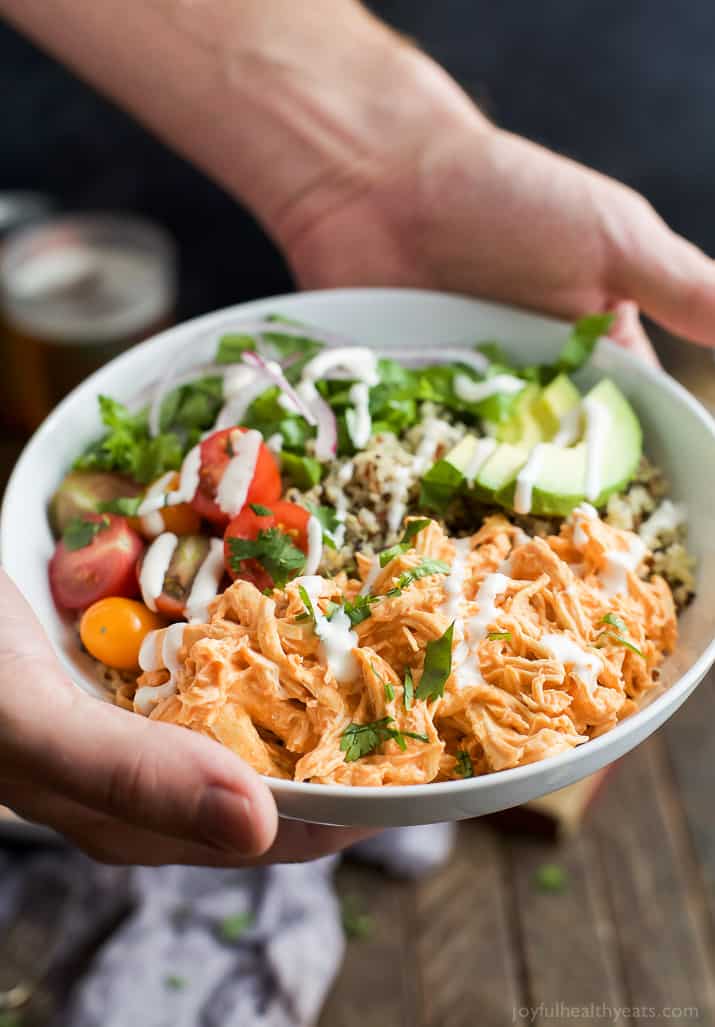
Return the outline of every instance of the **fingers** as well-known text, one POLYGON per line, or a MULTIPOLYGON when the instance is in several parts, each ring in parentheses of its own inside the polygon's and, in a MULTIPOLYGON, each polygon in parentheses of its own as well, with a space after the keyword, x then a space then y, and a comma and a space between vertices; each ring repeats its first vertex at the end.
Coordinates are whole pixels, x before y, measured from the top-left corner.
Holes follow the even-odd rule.
POLYGON ((715 346, 715 262, 696 247, 672 231, 646 202, 629 194, 631 206, 625 219, 626 228, 623 236, 616 245, 615 276, 611 284, 614 295, 630 296, 644 312, 674 333, 704 345, 715 346))
POLYGON ((228 851, 160 834, 94 811, 54 793, 20 784, 8 798, 14 810, 26 819, 42 823, 59 832, 96 860, 117 865, 155 865, 178 864, 214 867, 243 867, 290 861, 294 862, 310 860, 336 852, 375 832, 368 829, 342 829, 282 820, 273 846, 259 858, 249 858, 237 851, 228 851))
POLYGON ((641 324, 637 305, 631 301, 622 301, 615 306, 613 310, 615 317, 613 324, 609 331, 608 336, 648 364, 659 367, 660 362, 652 345, 641 324))

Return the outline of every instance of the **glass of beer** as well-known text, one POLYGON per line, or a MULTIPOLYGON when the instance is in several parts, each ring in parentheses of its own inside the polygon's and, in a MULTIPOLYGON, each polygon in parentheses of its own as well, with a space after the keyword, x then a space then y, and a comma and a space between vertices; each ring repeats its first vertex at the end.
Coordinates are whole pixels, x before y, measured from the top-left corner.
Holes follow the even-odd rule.
POLYGON ((58 401, 80 381, 114 356, 171 323, 176 295, 176 260, 174 242, 164 230, 141 218, 115 214, 76 214, 56 217, 11 233, 5 240, 0 257, 0 294, 4 322, 1 340, 3 373, 0 377, 0 416, 6 424, 26 430, 34 429, 58 401))

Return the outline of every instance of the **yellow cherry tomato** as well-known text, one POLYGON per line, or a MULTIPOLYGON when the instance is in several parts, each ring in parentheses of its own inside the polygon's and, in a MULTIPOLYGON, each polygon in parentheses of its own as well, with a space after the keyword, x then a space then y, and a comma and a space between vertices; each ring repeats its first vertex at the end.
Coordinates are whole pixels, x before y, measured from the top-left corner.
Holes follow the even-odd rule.
POLYGON ((118 597, 111 597, 97 601, 84 612, 80 624, 80 634, 82 642, 91 655, 112 668, 124 670, 137 670, 140 647, 147 634, 151 631, 165 626, 166 620, 150 610, 142 602, 118 597))
MULTIPOLYGON (((163 531, 168 531, 178 535, 200 534, 201 518, 189 503, 182 503, 174 506, 168 506, 161 508, 158 512, 163 522, 163 531)), ((142 527, 142 518, 130 518, 130 526, 146 537, 152 538, 156 535, 147 533, 142 527)), ((178 489, 180 478, 179 474, 175 473, 168 483, 168 492, 178 489)))

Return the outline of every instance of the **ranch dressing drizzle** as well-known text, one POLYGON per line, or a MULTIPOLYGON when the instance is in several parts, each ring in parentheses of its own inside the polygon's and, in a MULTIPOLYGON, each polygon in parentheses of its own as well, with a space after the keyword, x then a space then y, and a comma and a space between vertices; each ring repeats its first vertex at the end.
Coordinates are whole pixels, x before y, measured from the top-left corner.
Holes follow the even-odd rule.
POLYGON ((346 415, 348 428, 353 444, 358 450, 365 447, 370 438, 372 426, 372 421, 369 408, 369 388, 366 382, 355 382, 349 390, 349 397, 353 406, 352 410, 348 410, 346 415))
POLYGON ((582 404, 578 404, 561 417, 558 430, 552 440, 552 444, 561 447, 569 447, 577 441, 581 433, 581 424, 583 412, 582 404))
POLYGON ((573 524, 573 537, 574 543, 577 548, 582 548, 588 544, 588 536, 583 527, 583 520, 598 520, 598 513, 594 507, 589 503, 583 502, 574 508, 568 520, 573 524))
POLYGON ((164 532, 155 539, 145 553, 141 568, 139 579, 140 588, 144 602, 149 609, 156 612, 156 600, 163 590, 164 579, 169 567, 173 555, 179 541, 175 534, 168 532, 164 532))
POLYGON ((477 643, 485 638, 490 624, 497 618, 499 611, 496 605, 496 599, 504 593, 510 585, 511 579, 500 572, 496 572, 487 575, 482 582, 475 600, 478 606, 478 613, 469 619, 467 623, 467 636, 472 643, 477 643))
POLYGON ((274 453, 279 453, 282 451, 284 440, 282 435, 280 432, 276 432, 269 437, 266 441, 267 447, 274 453))
POLYGON ((627 550, 607 550, 604 554, 605 564, 599 575, 605 594, 611 596, 626 591, 628 586, 628 572, 635 572, 647 551, 645 544, 637 535, 632 535, 627 550))
POLYGON ((229 435, 233 453, 216 490, 216 501, 222 511, 232 517, 237 515, 244 505, 255 470, 262 438, 258 431, 250 429, 244 432, 236 430, 229 435))
POLYGON ((352 651, 359 645, 358 635, 352 630, 349 618, 342 608, 338 609, 329 621, 320 610, 317 601, 322 591, 323 581, 319 576, 302 576, 295 579, 293 583, 304 587, 310 598, 315 616, 315 633, 321 641, 320 654, 338 682, 343 683, 350 682, 358 676, 359 665, 352 651))
POLYGON ((670 499, 664 499, 657 508, 641 525, 639 531, 639 536, 648 548, 653 549, 658 541, 658 537, 661 532, 675 532, 687 519, 685 506, 681 504, 674 504, 670 499))
POLYGON ((518 473, 514 496, 514 508, 517 513, 522 515, 530 513, 532 504, 533 486, 540 472, 543 461, 545 450, 543 443, 538 443, 531 451, 526 463, 518 473))
POLYGON ((377 371, 377 356, 372 350, 366 347, 351 346, 325 349, 305 365, 302 374, 302 382, 313 382, 318 379, 326 376, 326 372, 338 370, 344 372, 343 377, 363 382, 368 386, 373 386, 379 383, 379 375, 377 371))
POLYGON ((321 523, 316 517, 311 515, 309 519, 307 528, 308 544, 308 551, 304 571, 304 576, 311 576, 315 575, 321 560, 323 548, 323 531, 321 523))
POLYGON ((476 382, 463 373, 457 373, 454 378, 454 392, 458 397, 466 402, 477 403, 498 393, 514 394, 523 390, 527 383, 523 380, 508 374, 498 374, 493 377, 480 382, 476 382))
POLYGON ((176 472, 170 471, 151 485, 137 511, 142 520, 142 528, 147 520, 147 533, 158 534, 163 530, 163 522, 159 514, 155 520, 154 515, 165 506, 173 506, 189 502, 193 499, 199 484, 199 474, 201 462, 200 446, 196 445, 186 454, 179 473, 179 482, 176 489, 169 491, 168 486, 176 472), (161 521, 160 526, 155 530, 161 521))
POLYGON ((454 540, 455 555, 449 574, 444 581, 446 596, 440 610, 449 620, 453 621, 456 643, 453 654, 455 682, 458 688, 463 688, 483 682, 477 654, 470 651, 465 634, 465 626, 461 611, 467 558, 471 548, 471 538, 454 540))
POLYGON ((583 401, 583 407, 586 418, 586 445, 587 451, 586 460, 585 493, 588 500, 596 500, 602 488, 602 474, 605 455, 605 443, 610 421, 610 414, 608 408, 592 398, 588 397, 583 401))
POLYGON ((368 573, 359 593, 361 595, 368 595, 381 569, 379 560, 379 556, 375 555, 372 558, 372 562, 368 573))
POLYGON ((578 677, 592 694, 598 683, 598 676, 603 666, 601 660, 593 654, 586 651, 579 646, 571 639, 565 636, 557 634, 543 634, 540 641, 551 658, 561 663, 566 667, 571 664, 573 674, 578 677))
POLYGON ((139 666, 145 672, 167 669, 170 675, 169 680, 160 686, 143 686, 137 689, 134 698, 135 707, 144 715, 148 715, 159 702, 176 692, 176 678, 181 666, 178 655, 183 643, 185 624, 179 623, 150 632, 144 639, 139 654, 139 666))
POLYGON ((387 519, 389 532, 393 533, 397 531, 405 514, 407 495, 411 483, 425 471, 432 460, 444 422, 440 418, 430 417, 424 421, 424 433, 412 460, 410 464, 402 464, 395 469, 391 492, 391 499, 388 509, 387 519))
POLYGON ((210 540, 209 550, 195 577, 186 601, 185 614, 187 620, 204 622, 208 620, 208 604, 217 594, 224 573, 223 540, 214 538, 210 540))
POLYGON ((349 501, 343 490, 345 485, 350 481, 354 473, 354 465, 352 461, 349 461, 341 467, 337 475, 338 481, 334 503, 336 518, 339 523, 333 533, 333 539, 335 544, 338 549, 342 547, 344 543, 345 531, 345 521, 349 508, 349 501))
POLYGON ((464 476, 466 481, 469 486, 473 485, 474 480, 486 462, 497 447, 497 440, 491 437, 485 437, 479 439, 476 444, 474 452, 465 469, 464 476))

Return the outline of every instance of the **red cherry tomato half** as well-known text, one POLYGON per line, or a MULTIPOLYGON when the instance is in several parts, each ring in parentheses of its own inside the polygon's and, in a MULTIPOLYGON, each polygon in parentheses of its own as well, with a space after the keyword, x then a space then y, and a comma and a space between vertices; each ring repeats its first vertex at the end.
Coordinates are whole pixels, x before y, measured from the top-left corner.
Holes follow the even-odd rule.
POLYGON ((231 564, 231 550, 229 539, 236 538, 255 540, 260 532, 273 528, 277 528, 290 536, 294 544, 307 554, 308 545, 307 524, 310 516, 309 512, 299 505, 284 501, 279 501, 270 504, 271 514, 264 516, 258 515, 247 505, 229 524, 224 537, 224 562, 228 573, 235 580, 239 578, 250 581, 261 590, 273 587, 273 579, 257 559, 243 560, 238 571, 231 564))
MULTIPOLYGON (((198 514, 220 527, 225 527, 231 519, 216 503, 216 493, 222 477, 231 459, 230 438, 234 431, 244 432, 249 430, 243 427, 225 429, 214 433, 202 441, 200 450, 201 462, 199 477, 199 486, 191 504, 198 514)), ((269 504, 280 497, 281 483, 279 465, 265 443, 261 442, 253 477, 247 493, 246 504, 252 503, 269 504)))
POLYGON ((72 610, 84 609, 99 600, 109 596, 132 597, 138 594, 137 562, 144 549, 141 537, 130 528, 125 517, 109 514, 84 515, 82 520, 99 524, 100 528, 87 544, 78 549, 68 549, 63 541, 59 541, 49 566, 50 587, 55 601, 59 607, 72 610))

